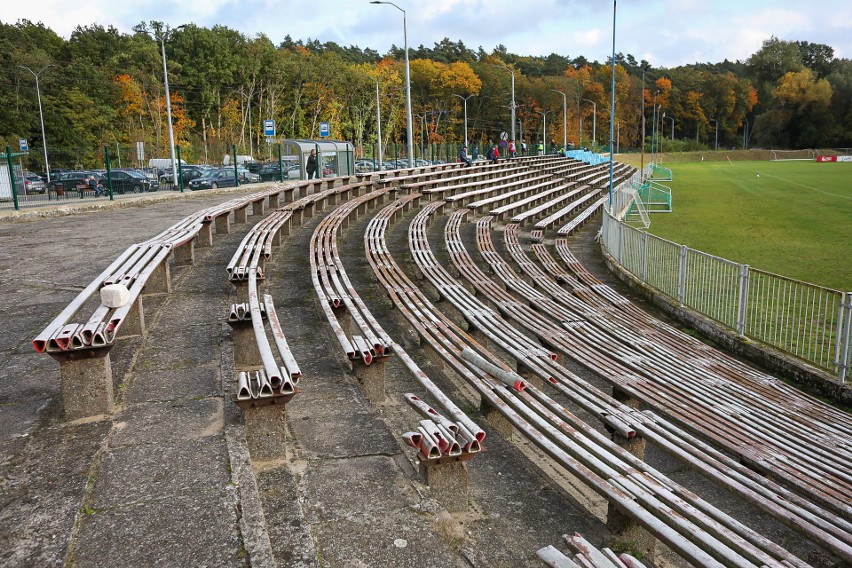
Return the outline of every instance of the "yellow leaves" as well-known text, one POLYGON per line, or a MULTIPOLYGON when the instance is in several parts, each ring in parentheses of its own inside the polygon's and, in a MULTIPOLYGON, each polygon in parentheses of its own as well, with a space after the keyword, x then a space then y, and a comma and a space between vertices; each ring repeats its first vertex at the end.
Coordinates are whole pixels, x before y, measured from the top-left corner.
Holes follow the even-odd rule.
POLYGON ((773 95, 783 106, 796 108, 801 112, 810 109, 822 107, 827 108, 830 103, 832 92, 830 84, 824 79, 817 80, 810 69, 805 68, 801 71, 787 73, 779 79, 777 86, 773 91, 773 95))
POLYGON ((124 116, 129 117, 139 116, 143 113, 144 107, 144 98, 141 86, 139 82, 129 75, 125 74, 120 74, 114 78, 114 84, 118 87, 120 96, 120 103, 124 105, 123 108, 119 108, 119 113, 124 116))
POLYGON ((454 94, 478 94, 482 86, 482 82, 467 62, 459 62, 446 64, 426 59, 416 59, 410 62, 410 68, 412 88, 420 95, 422 104, 432 99, 445 99, 454 94))

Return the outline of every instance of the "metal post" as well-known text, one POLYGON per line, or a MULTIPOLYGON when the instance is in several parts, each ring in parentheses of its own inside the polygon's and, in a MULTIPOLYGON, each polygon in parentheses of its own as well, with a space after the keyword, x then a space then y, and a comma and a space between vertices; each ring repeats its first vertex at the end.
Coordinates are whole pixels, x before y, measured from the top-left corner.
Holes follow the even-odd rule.
POLYGON ((838 326, 842 326, 842 330, 838 330, 840 339, 839 359, 836 363, 838 367, 838 376, 842 385, 849 372, 850 362, 852 362, 852 292, 847 292, 841 300, 840 316, 838 322, 838 326))
POLYGON ((460 96, 462 95, 453 94, 453 96, 457 97, 463 100, 464 104, 464 145, 468 147, 468 131, 467 110, 467 100, 474 95, 469 95, 466 97, 460 96))
POLYGON ((114 201, 114 197, 112 181, 111 170, 111 164, 110 160, 108 147, 104 145, 105 158, 105 162, 107 173, 107 177, 109 196, 109 201, 114 201))
POLYGON ((597 143, 596 134, 596 103, 590 99, 584 99, 582 100, 587 101, 593 104, 593 127, 592 148, 593 152, 597 143))
POLYGON ((647 241, 648 233, 645 231, 641 231, 641 263, 640 267, 642 283, 646 283, 647 256, 647 241))
POLYGON ((747 308, 748 304, 749 278, 749 264, 742 264, 740 271, 740 291, 739 306, 737 320, 737 331, 740 337, 744 337, 747 324, 747 318, 748 312, 747 308))
POLYGON ((567 96, 564 92, 557 90, 551 90, 551 92, 559 93, 563 99, 563 150, 568 150, 567 141, 567 96))
POLYGON ((283 171, 283 164, 282 157, 281 144, 277 143, 278 165, 279 182, 284 182, 283 171))
POLYGON ((379 83, 379 79, 374 79, 376 86, 377 117, 377 133, 378 155, 377 168, 380 172, 383 169, 382 164, 382 147, 381 124, 380 98, 379 83))
POLYGON ((160 33, 161 52, 163 64, 164 81, 168 127, 168 131, 170 150, 170 155, 172 167, 173 184, 178 186, 178 177, 175 156, 175 148, 170 99, 170 92, 169 88, 167 67, 165 49, 165 39, 169 32, 160 33))
POLYGON ((678 289, 678 301, 683 304, 685 295, 686 275, 686 270, 687 246, 681 245, 679 253, 678 289))
MULTIPOLYGON (((48 160, 47 144, 46 140, 40 92, 39 76, 47 69, 50 67, 55 66, 54 64, 48 64, 40 69, 38 72, 34 72, 28 67, 21 65, 18 66, 27 70, 35 77, 39 110, 43 147, 45 163, 45 170, 47 178, 47 183, 49 187, 51 181, 50 174, 50 170, 48 160)), ((49 188, 47 191, 49 200, 49 188)))
POLYGON ((645 70, 643 67, 642 78, 642 86, 641 106, 642 126, 641 145, 640 176, 644 176, 645 141, 646 135, 646 124, 644 95, 645 87, 645 70))
POLYGON ((232 144, 233 165, 234 169, 235 177, 235 187, 239 188, 238 167, 237 162, 236 145, 232 144))
POLYGON ((611 103, 610 130, 609 144, 610 148, 609 181, 609 196, 608 202, 610 209, 612 206, 614 175, 614 151, 613 147, 614 139, 615 107, 615 71, 616 67, 615 54, 616 11, 616 0, 613 0, 612 60, 611 64, 611 103))
POLYGON ((657 108, 656 101, 656 97, 659 91, 655 91, 653 102, 652 115, 652 129, 651 152, 651 163, 654 164, 655 162, 654 151, 655 153, 656 129, 656 112, 657 108))
POLYGON ((11 186, 11 192, 13 197, 14 207, 15 210, 19 210, 19 204, 18 200, 17 195, 12 157, 11 148, 7 144, 6 149, 6 157, 8 165, 9 171, 9 178, 11 186))
POLYGON ((181 149, 179 145, 176 145, 176 150, 178 173, 179 189, 182 194, 184 191, 184 182, 182 172, 181 149))

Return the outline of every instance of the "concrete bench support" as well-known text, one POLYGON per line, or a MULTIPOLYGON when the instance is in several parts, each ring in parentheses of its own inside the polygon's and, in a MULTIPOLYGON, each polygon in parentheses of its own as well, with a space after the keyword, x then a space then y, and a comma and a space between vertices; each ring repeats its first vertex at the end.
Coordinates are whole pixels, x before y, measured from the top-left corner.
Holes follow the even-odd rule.
POLYGON ((245 409, 244 416, 247 446, 252 460, 263 461, 286 458, 286 408, 284 404, 274 404, 255 408, 245 409))
POLYGON ((118 338, 141 335, 145 335, 145 322, 143 304, 140 296, 128 312, 127 316, 119 329, 118 338))
POLYGON ((248 203, 244 206, 236 209, 234 209, 234 224, 245 224, 247 221, 247 215, 248 203))
POLYGON ((262 360, 259 351, 251 320, 247 320, 237 323, 232 326, 232 332, 234 355, 234 364, 235 368, 242 370, 253 367, 257 367, 262 365, 262 360))
POLYGON ((103 357, 89 358, 77 360, 65 361, 60 364, 60 373, 65 417, 70 420, 111 413, 114 407, 113 387, 110 357, 108 353, 103 357))
POLYGON ((230 214, 225 214, 219 216, 215 218, 216 232, 218 234, 230 234, 230 214))
POLYGON ((263 200, 259 200, 252 203, 252 216, 264 216, 264 204, 263 200))
POLYGON ((354 373, 360 384, 367 399, 374 405, 382 404, 385 400, 386 396, 385 385, 385 362, 375 360, 369 365, 365 365, 359 360, 353 362, 354 373))
POLYGON ((195 238, 187 243, 174 249, 174 256, 175 264, 179 266, 194 265, 194 248, 195 238))
POLYGON ((196 238, 197 243, 199 247, 208 247, 212 246, 213 242, 213 223, 204 222, 196 238))
POLYGON ((431 488, 433 497, 451 513, 459 513, 468 511, 468 472, 466 463, 459 461, 455 461, 447 463, 420 463, 420 471, 427 485, 431 488))
POLYGON ((273 210, 278 208, 279 206, 279 195, 281 194, 270 194, 268 197, 268 207, 273 210))
POLYGON ((146 294, 167 293, 171 293, 171 286, 170 267, 167 260, 158 265, 148 278, 144 286, 143 293, 146 294))

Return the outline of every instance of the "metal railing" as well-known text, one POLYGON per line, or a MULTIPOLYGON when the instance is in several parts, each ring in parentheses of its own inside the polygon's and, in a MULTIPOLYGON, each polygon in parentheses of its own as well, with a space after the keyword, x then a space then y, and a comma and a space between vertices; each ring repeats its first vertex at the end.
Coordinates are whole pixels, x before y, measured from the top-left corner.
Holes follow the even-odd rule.
POLYGON ((735 331, 738 335, 773 346, 837 376, 842 384, 848 375, 852 350, 852 292, 843 292, 791 279, 689 248, 653 235, 629 225, 604 211, 601 244, 614 260, 643 283, 735 331))

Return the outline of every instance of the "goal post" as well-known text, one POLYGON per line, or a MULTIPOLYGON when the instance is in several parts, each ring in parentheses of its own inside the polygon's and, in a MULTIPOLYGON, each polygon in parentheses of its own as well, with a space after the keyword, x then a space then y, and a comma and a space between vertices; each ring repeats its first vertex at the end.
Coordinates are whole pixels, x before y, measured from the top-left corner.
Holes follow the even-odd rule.
POLYGON ((812 161, 816 159, 816 151, 813 149, 803 149, 799 150, 770 150, 770 161, 812 161))

